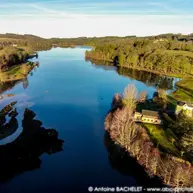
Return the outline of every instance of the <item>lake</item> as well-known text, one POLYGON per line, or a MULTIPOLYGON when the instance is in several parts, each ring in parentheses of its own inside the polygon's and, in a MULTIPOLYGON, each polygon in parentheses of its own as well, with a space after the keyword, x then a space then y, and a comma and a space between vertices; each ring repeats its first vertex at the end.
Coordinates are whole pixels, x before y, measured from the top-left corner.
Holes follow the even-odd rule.
POLYGON ((115 93, 122 93, 127 84, 135 84, 139 92, 145 90, 147 91, 149 97, 151 97, 158 87, 164 87, 169 91, 173 90, 174 83, 178 80, 173 78, 154 75, 149 73, 129 70, 116 70, 116 68, 111 66, 101 66, 94 64, 89 61, 85 61, 84 56, 85 51, 91 48, 83 47, 75 48, 56 48, 49 51, 42 51, 38 53, 38 59, 32 59, 40 61, 40 66, 29 75, 27 80, 11 84, 0 86, 2 95, 15 94, 0 101, 1 108, 13 101, 17 101, 16 107, 19 114, 17 117, 18 123, 18 128, 13 134, 0 140, 0 146, 12 142, 19 137, 22 131, 22 120, 25 107, 31 110, 36 114, 35 119, 42 121, 43 127, 57 129, 60 139, 64 140, 61 150, 50 154, 43 152, 37 158, 39 161, 37 165, 28 160, 24 163, 18 161, 16 165, 12 164, 3 166, 9 173, 4 180, 1 172, 0 193, 40 193, 87 192, 89 186, 107 187, 126 186, 144 186, 152 183, 144 177, 142 168, 132 159, 128 157, 121 156, 116 148, 111 147, 108 137, 104 129, 104 119, 110 109, 112 98, 115 93), (32 164, 35 167, 28 167, 32 164))

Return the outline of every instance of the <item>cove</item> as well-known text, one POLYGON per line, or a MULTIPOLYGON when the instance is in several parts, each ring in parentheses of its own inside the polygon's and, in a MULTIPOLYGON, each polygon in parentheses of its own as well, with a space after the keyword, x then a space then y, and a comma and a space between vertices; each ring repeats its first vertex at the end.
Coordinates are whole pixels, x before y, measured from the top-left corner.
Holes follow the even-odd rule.
MULTIPOLYGON (((85 60, 85 52, 90 47, 77 47, 75 48, 55 48, 48 51, 44 51, 38 52, 38 59, 40 66, 31 73, 26 80, 19 82, 0 86, 1 95, 14 94, 14 96, 0 100, 0 108, 1 108, 13 101, 17 101, 16 107, 18 112, 18 130, 22 130, 22 121, 24 109, 28 108, 36 114, 36 119, 42 121, 45 128, 53 128, 57 130, 60 139, 64 140, 63 150, 50 155, 45 153, 40 156, 41 163, 36 168, 28 169, 23 168, 23 173, 16 173, 5 180, 0 181, 0 192, 5 193, 21 193, 25 192, 30 193, 75 192, 87 192, 89 186, 97 187, 136 186, 145 186, 156 183, 147 178, 142 168, 133 160, 129 158, 124 158, 117 148, 111 146, 108 138, 105 133, 104 126, 104 119, 110 108, 112 99, 115 93, 121 93, 127 84, 135 84, 139 92, 146 90, 150 98, 160 85, 161 78, 155 75, 134 71, 118 71, 115 67, 109 66, 97 65, 85 60)), ((163 85, 170 91, 174 89, 174 84, 177 80, 171 77, 165 77, 163 85)), ((6 166, 8 170, 10 166, 6 166)))

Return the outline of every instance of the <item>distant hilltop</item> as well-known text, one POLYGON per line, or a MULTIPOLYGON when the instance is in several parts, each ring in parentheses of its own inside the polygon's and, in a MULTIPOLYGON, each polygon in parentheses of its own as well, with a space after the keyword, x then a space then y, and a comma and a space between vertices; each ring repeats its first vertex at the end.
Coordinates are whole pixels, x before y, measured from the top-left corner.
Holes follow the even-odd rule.
POLYGON ((181 41, 188 41, 193 40, 193 33, 186 35, 180 33, 176 34, 170 33, 156 35, 148 36, 141 36, 139 37, 135 35, 125 36, 124 37, 118 36, 113 36, 95 37, 85 37, 67 38, 65 37, 61 38, 55 37, 49 38, 45 38, 30 34, 20 34, 10 33, 6 33, 4 34, 0 34, 0 38, 4 38, 21 39, 62 39, 60 40, 65 39, 85 39, 102 38, 141 38, 156 39, 165 38, 175 40, 175 39, 181 41))

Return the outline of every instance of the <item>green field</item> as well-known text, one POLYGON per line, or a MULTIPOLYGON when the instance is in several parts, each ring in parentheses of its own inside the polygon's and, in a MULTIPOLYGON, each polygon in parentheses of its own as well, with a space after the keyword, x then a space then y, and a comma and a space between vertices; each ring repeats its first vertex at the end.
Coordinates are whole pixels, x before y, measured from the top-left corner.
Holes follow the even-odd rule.
POLYGON ((27 63, 15 66, 14 66, 10 69, 8 71, 2 72, 0 74, 0 83, 2 82, 6 82, 18 80, 24 79, 30 71, 34 68, 34 64, 32 63, 31 65, 28 61, 27 63))
POLYGON ((175 99, 176 101, 180 101, 185 102, 193 103, 193 93, 187 91, 183 89, 179 89, 175 91, 176 92, 171 93, 171 97, 175 99))
POLYGON ((188 90, 191 92, 192 91, 193 93, 193 79, 184 79, 180 81, 176 84, 176 85, 183 88, 183 89, 188 90))
POLYGON ((177 90, 170 94, 170 96, 174 99, 178 101, 189 102, 193 103, 193 79, 184 79, 176 83, 177 88, 178 86, 177 90))
POLYGON ((176 142, 176 138, 174 134, 170 130, 166 131, 159 125, 148 124, 144 124, 144 126, 146 129, 149 135, 156 144, 158 148, 164 149, 166 152, 171 153, 176 156, 180 156, 180 154, 179 150, 175 147, 174 143, 176 142))

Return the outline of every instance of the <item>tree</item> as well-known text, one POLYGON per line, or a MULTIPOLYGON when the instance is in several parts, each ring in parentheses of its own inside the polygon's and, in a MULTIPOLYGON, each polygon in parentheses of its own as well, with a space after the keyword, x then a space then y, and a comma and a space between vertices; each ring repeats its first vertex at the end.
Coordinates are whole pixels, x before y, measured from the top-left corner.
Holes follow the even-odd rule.
POLYGON ((124 109, 117 109, 114 114, 113 117, 113 119, 110 130, 111 136, 113 138, 117 140, 120 144, 124 146, 125 144, 125 135, 126 137, 125 130, 125 124, 127 120, 127 111, 124 107, 124 109))
POLYGON ((0 74, 0 82, 4 82, 7 77, 6 73, 2 72, 0 74))
POLYGON ((120 66, 123 66, 124 65, 125 57, 123 53, 120 53, 118 57, 118 62, 120 66))
POLYGON ((154 175, 157 175, 157 170, 159 165, 160 157, 160 153, 158 149, 156 148, 154 148, 152 154, 153 152, 153 155, 151 159, 151 163, 150 164, 152 172, 153 170, 154 175))
POLYGON ((126 148, 130 150, 131 146, 131 142, 132 134, 135 129, 135 127, 133 119, 133 115, 136 108, 136 106, 137 98, 136 100, 137 94, 137 90, 135 85, 133 84, 129 84, 125 89, 123 95, 123 103, 125 107, 127 113, 126 118, 127 116, 126 121, 124 125, 124 130, 125 136, 124 136, 126 147, 126 148))
POLYGON ((136 107, 137 97, 137 90, 135 85, 134 84, 130 84, 124 89, 123 98, 123 103, 127 109, 129 113, 130 117, 134 111, 136 107))
POLYGON ((139 102, 145 102, 147 98, 147 92, 146 91, 142 91, 139 95, 139 100, 138 98, 139 102))
POLYGON ((185 133, 184 134, 181 139, 180 142, 182 146, 183 146, 187 153, 189 153, 192 157, 193 155, 193 130, 191 130, 185 133))
POLYGON ((181 163, 182 164, 178 164, 178 166, 176 163, 176 167, 174 171, 173 180, 173 185, 176 187, 189 187, 189 185, 192 185, 192 172, 190 171, 190 167, 186 165, 181 163))
POLYGON ((158 90, 158 94, 159 98, 163 99, 165 102, 167 98, 167 95, 166 90, 159 88, 158 90))

